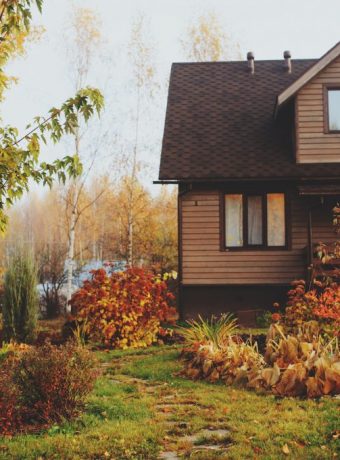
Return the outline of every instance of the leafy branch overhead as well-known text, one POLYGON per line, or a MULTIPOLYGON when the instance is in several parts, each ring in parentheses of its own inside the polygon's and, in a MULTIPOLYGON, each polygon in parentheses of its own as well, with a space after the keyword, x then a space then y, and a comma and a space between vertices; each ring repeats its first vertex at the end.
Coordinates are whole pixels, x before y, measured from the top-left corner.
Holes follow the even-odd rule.
MULTIPOLYGON (((54 179, 65 182, 67 176, 75 177, 81 173, 82 167, 78 156, 67 156, 49 163, 39 161, 41 146, 51 140, 56 144, 64 134, 73 134, 77 129, 81 120, 88 121, 95 113, 99 115, 104 105, 104 98, 98 89, 89 87, 79 90, 76 95, 70 98, 58 108, 53 107, 46 118, 42 117, 36 117, 31 125, 27 125, 27 132, 21 137, 17 128, 10 126, 0 126, 0 231, 4 231, 7 221, 6 208, 10 207, 29 187, 30 180, 51 186, 54 179)), ((21 34, 28 33, 32 17, 31 8, 34 3, 41 12, 43 0, 5 0, 0 3, 0 97, 8 85, 8 78, 3 70, 8 61, 15 53, 15 49, 18 45, 15 39, 21 34)))

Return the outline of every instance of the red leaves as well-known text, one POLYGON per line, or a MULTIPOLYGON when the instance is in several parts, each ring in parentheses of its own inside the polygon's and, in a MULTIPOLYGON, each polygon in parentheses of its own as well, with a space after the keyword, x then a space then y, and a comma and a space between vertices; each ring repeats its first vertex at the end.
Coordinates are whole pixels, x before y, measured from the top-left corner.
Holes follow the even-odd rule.
POLYGON ((54 423, 58 423, 65 419, 70 419, 75 416, 81 408, 86 395, 91 391, 95 377, 93 369, 93 361, 88 351, 70 344, 61 347, 57 347, 47 344, 38 348, 32 348, 17 355, 8 357, 1 366, 0 373, 0 435, 10 435, 18 432, 35 431, 47 427, 54 423))
POLYGON ((313 289, 306 291, 305 283, 299 280, 292 283, 293 287, 288 293, 289 300, 288 301, 284 319, 285 324, 292 327, 299 327, 307 321, 317 320, 322 330, 329 332, 333 332, 339 330, 340 324, 340 286, 336 283, 326 286, 322 283, 318 281, 314 282, 313 289))
POLYGON ((83 288, 76 292, 71 299, 72 310, 79 321, 86 319, 90 329, 91 336, 103 342, 108 346, 122 348, 147 346, 156 341, 161 322, 168 321, 174 314, 175 310, 170 306, 174 299, 173 294, 168 291, 167 284, 163 279, 145 270, 137 268, 132 268, 122 272, 118 272, 108 275, 104 269, 92 271, 92 279, 85 282, 83 288))

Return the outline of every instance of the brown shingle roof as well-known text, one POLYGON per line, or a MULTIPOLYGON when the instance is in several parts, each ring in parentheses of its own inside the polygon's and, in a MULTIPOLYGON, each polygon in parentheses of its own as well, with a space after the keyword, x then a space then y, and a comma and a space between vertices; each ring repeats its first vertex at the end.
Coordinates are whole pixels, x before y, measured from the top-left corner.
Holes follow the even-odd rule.
POLYGON ((287 87, 313 64, 317 60, 293 60, 291 75, 285 70, 283 60, 268 61, 255 61, 255 74, 251 75, 247 68, 247 62, 230 62, 173 64, 171 74, 159 178, 165 180, 203 179, 254 178, 340 177, 340 164, 324 164, 296 165, 294 158, 291 130, 287 130, 287 124, 283 119, 274 120, 273 114, 277 95, 287 87))

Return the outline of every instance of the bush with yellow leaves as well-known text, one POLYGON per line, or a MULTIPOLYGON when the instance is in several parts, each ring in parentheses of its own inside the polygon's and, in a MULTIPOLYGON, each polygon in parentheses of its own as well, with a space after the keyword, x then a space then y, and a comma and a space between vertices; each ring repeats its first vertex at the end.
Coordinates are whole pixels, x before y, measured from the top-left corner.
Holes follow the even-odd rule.
POLYGON ((83 287, 74 294, 70 302, 75 319, 80 324, 86 324, 86 332, 89 337, 99 341, 112 348, 129 348, 146 347, 157 341, 157 336, 162 322, 170 321, 175 315, 175 311, 172 305, 174 301, 174 295, 168 290, 166 281, 170 275, 157 276, 146 270, 138 268, 131 268, 125 271, 108 274, 104 269, 92 271, 92 279, 85 281, 83 287))

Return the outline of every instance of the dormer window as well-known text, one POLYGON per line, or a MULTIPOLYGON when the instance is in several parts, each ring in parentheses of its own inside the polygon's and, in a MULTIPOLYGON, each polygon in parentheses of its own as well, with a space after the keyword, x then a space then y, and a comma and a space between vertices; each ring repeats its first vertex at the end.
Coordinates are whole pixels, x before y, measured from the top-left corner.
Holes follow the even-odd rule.
POLYGON ((326 95, 326 109, 325 118, 326 124, 325 128, 328 133, 340 132, 340 87, 334 88, 327 87, 325 97, 326 95))

